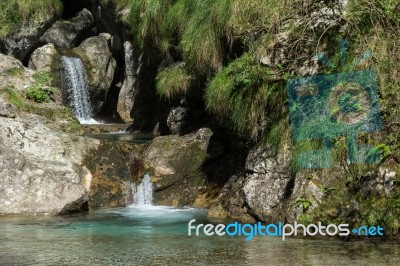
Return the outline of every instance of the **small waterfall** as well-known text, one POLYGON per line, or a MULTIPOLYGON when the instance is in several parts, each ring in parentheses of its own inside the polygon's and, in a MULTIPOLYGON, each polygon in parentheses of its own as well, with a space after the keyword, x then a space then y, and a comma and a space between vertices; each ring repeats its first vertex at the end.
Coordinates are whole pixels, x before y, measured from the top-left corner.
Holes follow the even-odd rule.
POLYGON ((88 81, 86 71, 84 66, 80 58, 63 56, 61 57, 62 67, 61 77, 63 89, 67 91, 69 94, 70 105, 72 109, 73 115, 79 120, 81 124, 90 123, 94 121, 92 118, 92 110, 88 90, 88 81))
POLYGON ((133 206, 139 207, 142 206, 150 206, 152 205, 153 195, 153 185, 151 182, 149 174, 145 174, 140 184, 133 188, 134 200, 133 206))

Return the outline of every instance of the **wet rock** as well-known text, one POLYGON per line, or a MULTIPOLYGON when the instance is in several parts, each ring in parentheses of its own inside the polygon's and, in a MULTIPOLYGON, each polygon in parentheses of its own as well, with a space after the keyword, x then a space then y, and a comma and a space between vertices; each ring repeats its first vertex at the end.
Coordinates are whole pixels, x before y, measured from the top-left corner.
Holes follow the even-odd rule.
POLYGON ((205 128, 194 133, 180 137, 172 135, 155 138, 149 147, 144 156, 145 171, 151 173, 155 191, 155 198, 156 204, 166 204, 176 206, 192 205, 200 193, 206 184, 206 176, 201 172, 201 168, 207 157, 207 149, 212 133, 211 129, 205 128))
POLYGON ((111 53, 106 39, 96 36, 95 37, 91 37, 82 42, 79 48, 73 50, 81 57, 88 74, 89 84, 88 83, 92 106, 95 114, 105 105, 106 97, 112 83, 116 66, 116 62, 111 53))
POLYGON ((366 197, 370 196, 372 194, 380 195, 384 195, 388 196, 394 187, 394 181, 396 174, 396 172, 390 170, 383 167, 380 167, 378 170, 368 175, 361 178, 361 189, 360 191, 363 196, 366 197))
POLYGON ((60 55, 53 44, 47 44, 35 50, 31 56, 28 66, 32 69, 36 71, 44 71, 51 72, 55 66, 60 55))
POLYGON ((89 194, 89 210, 95 210, 101 208, 118 207, 125 206, 132 203, 132 193, 131 186, 132 182, 136 181, 139 175, 143 174, 140 163, 143 151, 141 146, 133 143, 127 142, 116 143, 116 142, 101 141, 98 146, 94 147, 88 151, 85 160, 85 164, 92 175, 90 183, 89 194))
POLYGON ((90 11, 86 9, 84 9, 76 15, 77 16, 67 21, 58 21, 49 28, 40 38, 40 42, 44 44, 52 43, 57 48, 71 48, 77 46, 84 37, 88 35, 94 25, 94 19, 90 11))

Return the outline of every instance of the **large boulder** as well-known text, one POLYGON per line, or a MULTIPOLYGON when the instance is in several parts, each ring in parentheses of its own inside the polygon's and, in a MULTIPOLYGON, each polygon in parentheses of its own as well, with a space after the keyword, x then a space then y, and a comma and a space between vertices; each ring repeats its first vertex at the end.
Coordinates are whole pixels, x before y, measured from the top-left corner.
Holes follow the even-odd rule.
POLYGON ((206 160, 209 142, 213 132, 207 128, 203 128, 194 133, 180 137, 178 136, 164 136, 154 139, 144 156, 145 171, 151 174, 154 185, 155 192, 155 204, 178 206, 192 205, 206 184, 206 176, 201 172, 201 168, 206 160))
POLYGON ((135 96, 137 92, 138 68, 137 60, 135 59, 134 48, 131 42, 124 42, 125 64, 125 78, 121 89, 118 98, 117 111, 121 118, 127 123, 132 122, 131 113, 132 109, 134 105, 135 96))
POLYGON ((60 55, 53 44, 47 44, 35 50, 31 56, 28 66, 32 69, 36 71, 43 71, 52 72, 55 67, 56 67, 57 61, 59 59, 60 55))
POLYGON ((97 146, 91 148, 87 153, 85 160, 85 164, 92 174, 89 192, 89 210, 95 210, 101 208, 105 208, 125 206, 133 202, 132 188, 131 184, 138 178, 138 175, 143 175, 141 166, 141 159, 143 151, 143 147, 137 144, 130 142, 118 142, 105 140, 100 142, 97 146))
POLYGON ((89 90, 93 111, 96 113, 103 107, 106 101, 106 97, 112 83, 116 66, 116 62, 111 53, 109 47, 107 40, 99 36, 91 37, 82 42, 80 46, 74 50, 81 58, 88 74, 89 90))
POLYGON ((1 126, 0 131, 0 214, 42 214, 47 213, 52 214, 76 212, 86 209, 87 197, 87 191, 84 185, 84 178, 88 173, 78 169, 82 165, 85 143, 82 137, 74 137, 44 123, 42 118, 31 115, 30 117, 20 118, 22 117, 10 118, 0 117, 1 126))
POLYGON ((32 77, 35 72, 32 70, 25 68, 21 62, 13 57, 2 54, 0 54, 0 89, 11 87, 19 91, 23 91, 25 87, 26 87, 34 83, 34 81, 32 77))
POLYGON ((82 11, 78 13, 76 17, 66 21, 58 21, 51 26, 40 38, 40 42, 44 44, 52 43, 57 48, 70 48, 74 47, 88 35, 91 31, 94 25, 94 19, 90 11, 84 8, 82 11))
POLYGON ((246 202, 250 209, 249 212, 262 221, 275 221, 279 220, 284 202, 290 195, 294 180, 289 167, 290 155, 282 149, 278 152, 270 145, 264 147, 261 145, 252 150, 249 154, 246 163, 246 167, 247 175, 245 184, 243 189, 246 202))
POLYGON ((48 13, 38 16, 34 16, 26 21, 22 26, 17 28, 6 36, 0 39, 0 46, 1 52, 14 57, 20 60, 24 60, 28 54, 32 52, 34 48, 39 44, 39 39, 42 35, 52 24, 56 20, 58 16, 56 9, 51 9, 48 13))

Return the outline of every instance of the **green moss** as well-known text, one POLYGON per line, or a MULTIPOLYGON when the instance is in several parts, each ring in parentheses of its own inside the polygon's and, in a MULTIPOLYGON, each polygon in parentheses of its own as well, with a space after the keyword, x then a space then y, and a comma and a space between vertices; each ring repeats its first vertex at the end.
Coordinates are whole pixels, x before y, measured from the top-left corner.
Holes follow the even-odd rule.
POLYGON ((28 22, 37 20, 47 16, 52 13, 61 14, 62 10, 62 2, 59 0, 39 0, 41 1, 33 0, 5 0, 0 2, 0 25, 2 25, 0 28, 0 38, 4 37, 14 30, 20 28, 22 24, 27 24, 28 22))
POLYGON ((10 87, 3 88, 0 92, 6 94, 9 101, 14 105, 20 110, 24 112, 35 114, 45 117, 50 120, 55 121, 61 119, 66 119, 68 118, 73 119, 72 113, 69 108, 65 107, 53 108, 31 104, 27 102, 16 92, 14 88, 10 87))
POLYGON ((2 92, 6 93, 11 104, 15 105, 16 107, 20 109, 24 106, 24 102, 22 98, 16 93, 12 87, 7 87, 3 89, 2 92))
POLYGON ((6 71, 6 75, 13 77, 17 77, 22 75, 24 71, 22 67, 13 67, 15 68, 11 68, 6 71))

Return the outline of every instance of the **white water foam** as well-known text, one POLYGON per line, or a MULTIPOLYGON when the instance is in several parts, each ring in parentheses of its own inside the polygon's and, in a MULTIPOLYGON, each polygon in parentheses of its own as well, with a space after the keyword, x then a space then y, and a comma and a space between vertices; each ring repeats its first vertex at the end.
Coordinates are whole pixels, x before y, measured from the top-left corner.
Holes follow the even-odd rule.
POLYGON ((152 205, 153 197, 153 184, 152 184, 150 176, 147 174, 145 174, 140 184, 135 187, 134 186, 132 190, 134 197, 134 201, 132 205, 132 206, 137 207, 149 207, 154 205, 152 205))
POLYGON ((61 57, 62 67, 62 83, 63 89, 67 91, 69 95, 69 100, 73 115, 79 120, 81 124, 101 124, 92 118, 93 115, 91 106, 90 101, 88 89, 88 81, 86 71, 84 66, 80 58, 63 56, 61 57))

